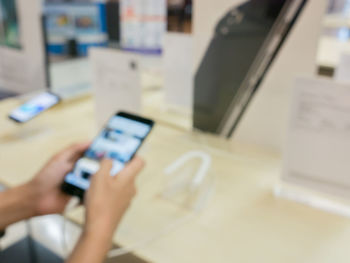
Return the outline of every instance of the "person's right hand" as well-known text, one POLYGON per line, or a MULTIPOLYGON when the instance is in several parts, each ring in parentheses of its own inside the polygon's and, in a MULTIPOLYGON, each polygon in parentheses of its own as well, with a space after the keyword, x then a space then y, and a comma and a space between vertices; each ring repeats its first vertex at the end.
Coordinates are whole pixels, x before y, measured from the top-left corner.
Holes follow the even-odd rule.
POLYGON ((86 217, 85 228, 77 245, 67 262, 72 263, 90 263, 102 262, 109 250, 114 232, 123 216, 136 192, 135 185, 135 179, 137 174, 142 170, 144 163, 142 159, 136 157, 119 173, 115 176, 110 175, 113 164, 111 160, 105 160, 101 162, 101 168, 92 178, 90 187, 85 196, 86 217))
POLYGON ((122 171, 115 176, 111 176, 110 174, 113 164, 113 160, 103 160, 101 163, 101 168, 96 174, 92 176, 90 188, 87 192, 85 197, 86 217, 85 230, 87 233, 98 232, 105 235, 105 237, 111 239, 114 232, 136 193, 135 182, 136 177, 143 168, 144 166, 144 161, 138 157, 135 157, 122 171))

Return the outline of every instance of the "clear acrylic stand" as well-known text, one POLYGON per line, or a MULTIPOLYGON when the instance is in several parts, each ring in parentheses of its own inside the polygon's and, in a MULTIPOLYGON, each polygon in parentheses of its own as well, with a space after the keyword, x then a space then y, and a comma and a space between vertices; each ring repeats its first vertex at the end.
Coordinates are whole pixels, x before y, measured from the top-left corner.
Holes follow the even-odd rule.
POLYGON ((214 183, 213 178, 208 174, 211 164, 211 157, 207 153, 200 151, 191 151, 182 156, 165 169, 165 182, 162 197, 173 202, 184 208, 197 212, 204 208, 214 188, 214 183))

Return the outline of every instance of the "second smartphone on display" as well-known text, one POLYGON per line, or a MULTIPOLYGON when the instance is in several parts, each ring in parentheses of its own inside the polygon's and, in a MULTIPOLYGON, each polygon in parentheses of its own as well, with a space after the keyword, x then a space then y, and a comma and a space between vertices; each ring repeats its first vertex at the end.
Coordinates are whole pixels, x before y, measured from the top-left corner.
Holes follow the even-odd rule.
POLYGON ((31 120, 47 110, 51 108, 60 102, 61 100, 59 96, 50 92, 43 92, 30 100, 26 102, 22 105, 14 110, 10 113, 9 118, 14 121, 22 124, 27 122, 31 120))

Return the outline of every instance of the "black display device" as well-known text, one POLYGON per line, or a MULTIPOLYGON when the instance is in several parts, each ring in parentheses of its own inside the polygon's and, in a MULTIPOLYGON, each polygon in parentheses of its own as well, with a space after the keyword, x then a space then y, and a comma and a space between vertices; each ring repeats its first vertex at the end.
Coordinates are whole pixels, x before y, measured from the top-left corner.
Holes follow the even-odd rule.
POLYGON ((117 2, 112 2, 110 1, 106 3, 106 20, 107 30, 109 41, 115 42, 119 43, 120 41, 120 15, 120 5, 119 1, 117 2))
POLYGON ((62 188, 65 193, 83 198, 85 191, 89 188, 90 182, 90 178, 100 169, 100 161, 105 158, 112 159, 113 161, 113 167, 111 171, 111 176, 114 176, 123 169, 126 164, 132 159, 144 141, 151 131, 154 125, 152 120, 143 118, 138 116, 123 112, 119 112, 112 117, 104 128, 91 144, 89 148, 77 162, 73 170, 66 175, 62 188))
POLYGON ((255 93, 259 87, 269 68, 276 57, 287 37, 308 1, 304 0, 250 0, 239 6, 233 8, 221 19, 216 28, 214 35, 195 76, 194 108, 193 121, 194 128, 203 131, 218 134, 225 137, 230 137, 233 133, 255 93))

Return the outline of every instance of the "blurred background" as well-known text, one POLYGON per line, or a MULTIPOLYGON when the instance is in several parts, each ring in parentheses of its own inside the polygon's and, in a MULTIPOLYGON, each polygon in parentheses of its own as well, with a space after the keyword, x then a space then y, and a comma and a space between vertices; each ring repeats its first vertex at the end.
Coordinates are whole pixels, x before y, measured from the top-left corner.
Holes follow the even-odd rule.
POLYGON ((329 0, 329 7, 327 13, 324 18, 323 25, 323 33, 320 40, 318 58, 317 62, 320 67, 321 73, 328 75, 331 75, 339 63, 340 57, 342 53, 348 53, 350 49, 349 42, 350 35, 349 31, 350 23, 350 1, 346 0, 329 0))
MULTIPOLYGON (((282 178, 283 168, 296 178, 307 177, 306 192, 320 189, 311 186, 321 182, 338 194, 342 191, 349 193, 348 172, 348 125, 347 102, 342 101, 342 93, 334 92, 334 99, 327 93, 312 94, 300 103, 300 120, 310 125, 309 134, 295 144, 290 133, 290 112, 297 100, 291 94, 296 90, 295 80, 302 76, 312 78, 313 84, 303 82, 305 90, 311 86, 335 86, 338 91, 350 84, 350 0, 310 0, 291 31, 263 80, 252 77, 252 81, 258 81, 251 105, 242 107, 244 115, 236 117, 239 124, 234 135, 224 136, 218 132, 198 129, 194 121, 197 112, 204 112, 203 123, 210 123, 207 105, 219 108, 229 96, 218 92, 219 86, 232 91, 232 78, 224 81, 220 74, 235 75, 243 82, 250 71, 232 70, 231 65, 240 69, 259 38, 254 34, 269 26, 271 17, 266 16, 263 25, 256 23, 252 34, 241 34, 239 24, 243 19, 235 8, 246 1, 240 0, 0 0, 0 115, 0 167, 6 172, 0 173, 0 183, 7 187, 16 186, 29 176, 19 178, 28 167, 34 171, 44 158, 68 142, 94 136, 102 122, 123 103, 132 105, 132 110, 155 120, 157 124, 145 154, 150 167, 140 181, 142 191, 128 217, 131 223, 121 226, 121 238, 132 245, 153 235, 174 219, 180 219, 189 212, 176 202, 163 199, 164 184, 173 184, 170 177, 164 180, 163 170, 183 154, 196 150, 209 154, 213 159, 203 192, 214 190, 204 202, 207 206, 202 214, 182 229, 134 251, 147 259, 142 259, 130 253, 116 262, 167 262, 168 256, 180 262, 191 262, 208 252, 207 262, 219 261, 227 255, 242 263, 245 256, 259 257, 255 250, 270 259, 265 262, 348 262, 349 220, 277 198, 275 191, 276 182, 282 178), (25 125, 16 125, 8 119, 8 113, 39 92, 47 90, 63 98, 58 106, 25 125), (336 175, 322 171, 315 175, 308 170, 315 163, 317 168, 330 164, 332 170, 340 169, 336 159, 346 168, 336 175), (195 79, 202 62, 210 64, 210 71, 205 68, 201 73, 203 86, 197 85, 195 79), (287 167, 290 152, 300 157, 295 167, 287 167), (319 127, 324 127, 324 140, 315 140, 319 127), (303 157, 307 143, 311 143, 309 159, 303 157), (325 160, 313 162, 316 150, 325 160), (201 91, 204 84, 211 86, 208 95, 201 91), (346 131, 338 137, 338 123, 346 131), (27 166, 14 165, 21 158, 27 166), (334 254, 340 255, 342 261, 333 260, 334 254), (237 244, 237 250, 232 250, 232 243, 237 244), (149 213, 149 206, 157 212, 149 213), (327 144, 331 137, 336 142, 327 144), (186 235, 186 242, 179 242, 186 235), (317 151, 315 145, 324 150, 317 151)), ((82 210, 72 214, 72 222, 57 215, 32 219, 33 238, 59 256, 58 262, 68 255, 66 247, 73 248, 81 232, 82 210), (62 230, 62 219, 65 224, 66 230, 62 230)), ((28 231, 28 221, 10 227, 0 245, 9 248, 25 237, 28 231)), ((315 205, 303 194, 296 193, 297 202, 315 205)), ((187 180, 198 165, 197 160, 183 173, 187 180)), ((328 191, 319 191, 328 203, 328 191)), ((214 112, 213 119, 225 118, 227 111, 221 117, 214 112)), ((175 188, 187 184, 182 182, 175 182, 175 188)), ((336 207, 337 213, 344 208, 336 207)), ((251 57, 252 66, 256 57, 251 57)), ((349 201, 345 210, 349 211, 349 201)))
POLYGON ((71 90, 80 87, 81 91, 89 89, 91 82, 90 73, 91 69, 87 59, 89 47, 107 47, 135 52, 148 56, 144 59, 146 71, 158 74, 161 67, 161 59, 165 32, 176 32, 190 35, 192 31, 192 0, 175 0, 143 1, 145 2, 110 0, 111 1, 78 0, 65 1, 61 0, 44 0, 43 5, 45 39, 47 54, 48 72, 47 76, 49 84, 53 91, 71 90), (75 72, 74 78, 61 79, 67 72, 75 72))

